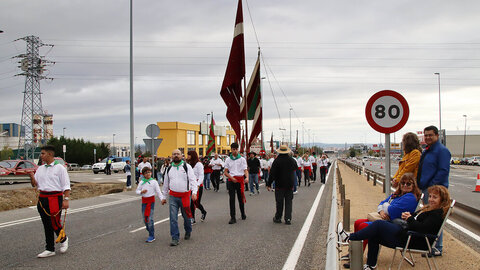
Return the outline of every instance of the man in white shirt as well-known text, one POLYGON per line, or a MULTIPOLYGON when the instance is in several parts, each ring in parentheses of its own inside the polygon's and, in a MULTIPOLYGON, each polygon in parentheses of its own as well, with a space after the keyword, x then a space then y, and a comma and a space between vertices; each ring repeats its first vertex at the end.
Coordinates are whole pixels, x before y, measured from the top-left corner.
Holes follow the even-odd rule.
MULTIPOLYGON (((182 155, 179 149, 175 149, 172 153, 173 161, 170 167, 168 168, 164 178, 163 194, 169 194, 170 226, 170 232, 172 239, 170 246, 177 246, 179 243, 178 212, 181 208, 181 213, 184 220, 185 235, 184 238, 186 240, 190 239, 192 228, 192 224, 191 222, 193 217, 191 212, 190 205, 191 200, 195 201, 197 198, 197 187, 198 189, 196 178, 192 167, 181 159, 182 155)), ((166 203, 166 199, 162 200, 162 204, 166 203)))
POLYGON ((326 155, 322 155, 320 159, 318 161, 320 169, 321 183, 324 183, 324 185, 326 181, 326 177, 328 170, 328 160, 326 157, 326 155))
POLYGON ((222 158, 221 160, 216 152, 214 158, 210 160, 209 166, 212 167, 213 172, 212 173, 212 183, 214 187, 214 191, 218 192, 220 183, 220 173, 222 169, 223 166, 224 168, 224 164, 222 160, 222 158))
MULTIPOLYGON (((46 250, 36 256, 39 258, 51 257, 55 255, 55 242, 54 233, 58 236, 63 227, 60 220, 62 209, 69 209, 70 180, 65 167, 54 159, 55 153, 55 147, 48 145, 41 148, 41 152, 40 157, 44 164, 38 168, 35 174, 30 173, 31 185, 40 191, 39 197, 37 205, 37 209, 40 215, 43 224, 46 242, 46 250)), ((68 248, 68 238, 65 236, 61 241, 60 252, 65 253, 68 248)))
POLYGON ((148 167, 148 168, 152 169, 152 165, 148 162, 146 157, 143 157, 142 162, 137 165, 139 166, 137 166, 140 173, 141 180, 142 179, 144 179, 144 175, 143 177, 142 171, 144 167, 148 167))
POLYGON ((314 183, 316 180, 317 161, 316 154, 315 152, 312 152, 312 155, 309 156, 309 162, 311 163, 312 167, 312 177, 314 183))
POLYGON ((239 147, 238 143, 231 143, 231 152, 230 156, 226 158, 225 165, 225 171, 224 173, 227 178, 227 187, 229 194, 229 198, 230 214, 231 218, 228 224, 232 224, 236 223, 235 194, 236 192, 238 198, 242 221, 246 219, 244 205, 246 201, 244 191, 244 184, 249 182, 248 176, 247 163, 244 157, 240 156, 238 152, 239 147))

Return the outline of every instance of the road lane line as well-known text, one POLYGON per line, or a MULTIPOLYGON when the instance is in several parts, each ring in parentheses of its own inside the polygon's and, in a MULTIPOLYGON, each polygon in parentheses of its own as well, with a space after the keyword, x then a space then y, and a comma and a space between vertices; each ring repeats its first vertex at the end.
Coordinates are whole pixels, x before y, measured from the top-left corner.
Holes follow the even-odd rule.
POLYGON ((469 236, 473 239, 480 242, 480 236, 474 233, 460 225, 448 219, 447 220, 447 224, 448 224, 463 232, 465 234, 469 236))
MULTIPOLYGON (((105 207, 124 203, 140 199, 140 197, 132 197, 132 198, 114 201, 85 207, 74 209, 69 209, 68 213, 70 214, 82 212, 89 210, 105 207)), ((1 223, 0 224, 0 228, 10 227, 11 226, 18 225, 35 221, 40 220, 40 217, 29 217, 31 218, 27 218, 1 223)))
MULTIPOLYGON (((287 270, 295 269, 297 263, 304 245, 310 228, 321 198, 324 190, 325 184, 320 188, 314 201, 300 232, 294 244, 284 265, 282 269, 287 270)), ((327 180, 329 175, 331 170, 328 171, 327 180)))
MULTIPOLYGON (((169 218, 164 218, 166 219, 163 219, 154 223, 154 225, 156 225, 164 222, 169 221, 169 218)), ((142 227, 141 227, 137 229, 130 231, 130 233, 134 233, 143 229, 145 229, 145 226, 144 226, 142 227)), ((182 213, 178 214, 178 217, 182 215, 180 214, 182 213)))

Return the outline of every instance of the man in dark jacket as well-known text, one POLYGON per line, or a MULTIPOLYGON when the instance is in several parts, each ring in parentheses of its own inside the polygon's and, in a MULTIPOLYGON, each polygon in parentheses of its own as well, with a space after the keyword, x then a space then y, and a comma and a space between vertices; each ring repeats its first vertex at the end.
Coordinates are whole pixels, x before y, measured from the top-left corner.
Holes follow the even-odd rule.
MULTIPOLYGON (((429 126, 424 129, 424 138, 427 145, 426 149, 423 152, 419 163, 419 167, 417 175, 417 180, 418 186, 424 195, 423 201, 425 205, 428 203, 428 187, 435 185, 441 185, 448 188, 449 184, 449 177, 451 153, 439 140, 439 132, 436 126, 429 126)), ((443 249, 443 231, 442 233, 437 241, 432 255, 441 257, 443 249)))
POLYGON ((269 178, 266 185, 270 192, 272 183, 275 181, 276 212, 272 222, 281 223, 281 219, 285 202, 285 212, 284 216, 285 220, 285 224, 290 225, 292 216, 292 204, 295 172, 297 169, 297 164, 295 160, 288 155, 291 150, 285 145, 281 145, 279 149, 277 149, 278 156, 273 163, 270 172, 269 178))
POLYGON ((249 174, 250 192, 250 196, 254 195, 254 185, 255 187, 258 195, 259 193, 259 186, 258 182, 259 182, 260 162, 258 158, 256 158, 256 153, 254 152, 250 152, 249 155, 249 160, 248 158, 247 163, 249 174))

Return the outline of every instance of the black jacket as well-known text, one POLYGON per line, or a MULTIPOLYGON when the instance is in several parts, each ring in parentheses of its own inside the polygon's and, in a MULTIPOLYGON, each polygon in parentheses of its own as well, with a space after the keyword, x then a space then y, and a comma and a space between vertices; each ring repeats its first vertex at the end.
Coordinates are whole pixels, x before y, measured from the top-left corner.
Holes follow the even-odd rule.
POLYGON ((266 186, 270 187, 274 180, 275 182, 275 188, 284 189, 293 189, 294 181, 295 174, 294 174, 297 169, 297 165, 296 161, 287 154, 280 154, 274 161, 271 168, 268 180, 266 186))
POLYGON ((261 167, 260 162, 258 158, 254 157, 253 159, 247 159, 248 172, 251 174, 255 174, 259 173, 260 165, 261 167))
MULTIPOLYGON (((407 236, 407 231, 413 231, 421 233, 428 234, 437 235, 440 228, 444 219, 443 216, 443 209, 436 209, 430 211, 424 212, 418 215, 416 219, 414 217, 418 214, 416 213, 407 219, 408 227, 407 229, 402 231, 402 242, 406 243, 408 235, 407 236)), ((410 248, 428 249, 424 238, 412 237, 410 248)), ((430 244, 432 244, 434 240, 430 240, 430 244)))

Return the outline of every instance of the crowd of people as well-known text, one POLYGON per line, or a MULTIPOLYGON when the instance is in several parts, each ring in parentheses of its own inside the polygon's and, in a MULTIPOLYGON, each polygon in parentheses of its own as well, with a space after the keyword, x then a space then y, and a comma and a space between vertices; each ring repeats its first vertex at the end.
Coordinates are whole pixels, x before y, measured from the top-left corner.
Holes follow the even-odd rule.
MULTIPOLYGON (((376 212, 368 214, 368 218, 355 221, 353 233, 349 234, 344 231, 341 222, 337 226, 338 239, 343 242, 363 240, 364 249, 368 245, 367 262, 364 266, 365 270, 375 269, 380 245, 392 248, 405 246, 407 239, 407 230, 434 235, 438 234, 444 218, 449 208, 451 201, 448 189, 449 181, 450 159, 451 155, 448 149, 440 142, 438 129, 434 126, 429 126, 424 129, 424 135, 426 146, 424 150, 421 148, 419 140, 416 134, 410 132, 405 134, 402 139, 402 143, 404 155, 400 162, 399 167, 392 180, 392 187, 396 188, 395 192, 379 204, 376 212), (423 195, 423 202, 419 201, 423 195), (419 207, 422 202, 424 207, 419 207)), ((441 233, 428 256, 442 256, 443 248, 443 233, 441 233)), ((410 243, 410 247, 424 250, 428 248, 424 238, 414 237, 410 243)), ((349 260, 351 256, 347 254, 340 259, 349 260)), ((350 264, 346 262, 343 267, 349 268, 350 264)), ((435 239, 429 239, 429 245, 433 243, 435 239)))
MULTIPOLYGON (((245 192, 249 192, 251 196, 260 194, 259 182, 264 181, 267 191, 275 191, 276 211, 273 217, 273 223, 282 223, 282 216, 286 225, 290 225, 292 221, 292 200, 301 185, 303 176, 304 187, 308 187, 316 181, 317 168, 320 173, 320 182, 325 184, 330 162, 325 154, 317 156, 315 152, 300 154, 292 151, 284 144, 276 152, 259 158, 255 152, 248 153, 248 157, 239 153, 239 145, 232 142, 230 155, 223 157, 217 154, 212 157, 199 157, 195 151, 189 151, 185 157, 178 149, 173 150, 171 158, 157 158, 150 162, 144 157, 137 161, 136 193, 142 196, 142 217, 148 233, 147 243, 155 241, 154 222, 155 197, 159 198, 161 205, 169 204, 171 246, 178 246, 180 237, 177 212, 181 212, 185 232, 184 240, 191 239, 192 225, 196 223, 195 212, 198 207, 201 214, 200 221, 206 220, 207 211, 201 203, 203 192, 213 186, 214 191, 218 193, 222 180, 226 185, 229 194, 230 224, 237 224, 236 201, 238 201, 241 220, 247 219, 245 208, 246 199, 245 192)), ((404 154, 392 184, 397 190, 377 206, 378 218, 374 221, 363 219, 355 221, 355 232, 351 234, 344 233, 339 223, 337 230, 342 241, 355 240, 368 240, 368 259, 364 269, 375 269, 379 244, 391 247, 402 245, 406 242, 405 230, 415 230, 425 233, 437 234, 450 201, 448 190, 448 179, 450 164, 450 151, 440 143, 438 129, 432 125, 423 130, 427 146, 419 156, 421 150, 418 139, 414 133, 405 134, 402 141, 404 154), (424 206, 418 211, 414 211, 423 192, 424 206)), ((68 237, 63 233, 60 218, 62 210, 69 208, 70 181, 66 169, 54 160, 54 148, 50 146, 42 147, 41 158, 44 163, 35 174, 30 175, 32 185, 39 190, 39 201, 37 207, 43 223, 46 241, 46 250, 37 256, 41 258, 55 256, 55 233, 60 244, 60 252, 66 252, 68 248, 68 237)), ((440 235, 435 248, 429 256, 442 256, 442 239, 440 235)), ((127 189, 132 187, 131 173, 133 169, 127 162, 127 189)), ((420 241, 413 241, 412 246, 424 247, 420 241)))
MULTIPOLYGON (((249 191, 251 196, 260 194, 260 182, 264 182, 268 191, 275 191, 277 210, 273 218, 274 223, 280 223, 283 215, 286 225, 291 224, 293 194, 297 193, 303 176, 307 187, 316 180, 316 168, 319 164, 321 182, 325 184, 325 175, 330 164, 326 155, 317 156, 307 152, 301 156, 293 152, 286 146, 282 146, 274 153, 257 157, 257 153, 240 154, 238 143, 231 143, 231 152, 227 157, 215 153, 212 157, 199 157, 196 151, 189 151, 185 157, 177 148, 172 152, 172 156, 165 158, 157 158, 139 157, 134 166, 128 160, 125 167, 127 191, 132 188, 132 173, 135 169, 136 193, 142 197, 141 210, 144 224, 148 232, 147 243, 155 241, 154 219, 155 201, 156 196, 162 205, 169 204, 171 247, 179 244, 180 234, 178 226, 178 211, 182 214, 185 232, 184 240, 191 239, 192 225, 196 224, 196 208, 201 212, 200 221, 206 220, 207 211, 201 202, 204 191, 213 188, 214 192, 219 192, 221 183, 225 183, 229 196, 230 219, 228 223, 233 224, 237 223, 236 208, 236 198, 239 205, 241 219, 246 220, 245 204, 246 202, 245 193, 249 191), (288 167, 283 166, 288 163, 288 167)), ((39 206, 39 212, 42 218, 46 239, 46 250, 38 255, 39 259, 55 255, 54 234, 61 235, 62 225, 60 221, 62 210, 68 208, 70 190, 68 174, 63 166, 58 166, 53 160, 54 154, 54 147, 47 146, 42 149, 41 157, 45 164, 34 174, 30 175, 32 185, 40 191, 39 206)), ((68 238, 66 235, 57 241, 61 243, 60 252, 65 252, 68 248, 68 238)))

